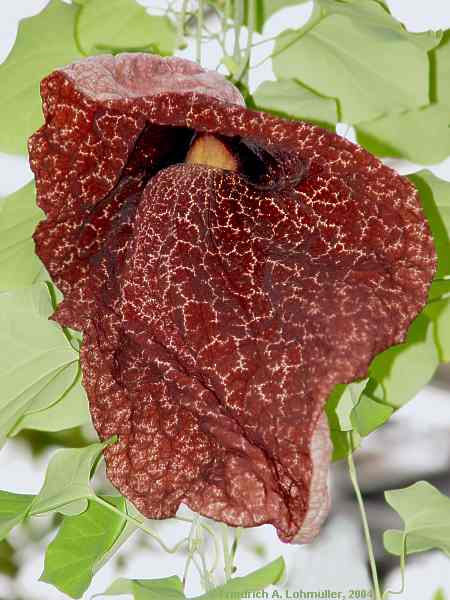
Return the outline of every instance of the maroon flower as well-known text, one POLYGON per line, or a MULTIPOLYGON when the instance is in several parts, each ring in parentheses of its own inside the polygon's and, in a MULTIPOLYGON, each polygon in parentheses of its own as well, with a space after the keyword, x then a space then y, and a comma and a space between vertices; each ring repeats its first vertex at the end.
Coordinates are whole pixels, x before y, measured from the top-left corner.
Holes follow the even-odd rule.
POLYGON ((35 234, 37 251, 65 298, 54 319, 84 332, 81 362, 94 423, 102 439, 117 433, 120 441, 106 452, 109 479, 149 518, 172 517, 181 502, 204 515, 238 526, 273 523, 283 541, 308 541, 316 535, 328 509, 327 476, 331 445, 323 408, 333 385, 364 377, 373 355, 404 339, 409 324, 424 305, 436 262, 431 236, 413 186, 361 148, 336 135, 305 123, 288 121, 245 109, 238 91, 218 75, 189 62, 140 54, 93 57, 54 72, 41 83, 45 124, 29 141, 31 164, 36 177, 39 205, 48 215, 35 234))

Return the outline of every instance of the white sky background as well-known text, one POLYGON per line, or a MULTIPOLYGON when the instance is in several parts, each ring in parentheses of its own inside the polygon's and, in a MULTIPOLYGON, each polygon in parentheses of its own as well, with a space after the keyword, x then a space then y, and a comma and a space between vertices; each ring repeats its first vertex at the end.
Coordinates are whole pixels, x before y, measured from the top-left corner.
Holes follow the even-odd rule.
MULTIPOLYGON (((328 588, 338 591, 350 588, 367 588, 368 583, 363 564, 356 559, 364 556, 364 549, 361 543, 354 513, 334 520, 325 535, 315 544, 309 548, 290 547, 279 543, 272 529, 266 527, 247 533, 248 539, 268 546, 266 561, 284 553, 293 578, 291 589, 315 590, 328 588)), ((24 447, 11 442, 0 453, 0 489, 24 492, 37 492, 41 484, 48 457, 34 463, 24 447)), ((413 31, 450 28, 450 0, 387 0, 394 15, 413 31)), ((448 394, 429 387, 395 417, 407 428, 415 428, 424 432, 430 426, 429 403, 434 402, 434 422, 450 424, 450 406, 448 394)), ((433 591, 441 584, 450 595, 450 562, 442 557, 428 555, 425 572, 416 566, 410 569, 407 594, 408 600, 431 600, 433 591)), ((13 45, 19 19, 37 13, 47 4, 47 0, 3 0, 0 4, 0 63, 5 59, 13 45)), ((144 549, 122 575, 137 578, 161 577, 183 571, 184 557, 156 557, 144 549)), ((22 554, 27 560, 20 579, 27 600, 64 600, 65 596, 51 587, 37 581, 42 570, 43 554, 33 555, 25 547, 22 554)), ((32 176, 25 158, 0 154, 0 196, 7 195, 25 184, 32 176)), ((267 37, 273 36, 288 26, 293 28, 301 26, 308 18, 312 6, 310 2, 304 5, 283 10, 270 19, 264 32, 267 37)), ((87 598, 103 590, 118 574, 110 563, 96 576, 87 598)), ((238 553, 240 575, 261 565, 250 551, 244 548, 238 553)), ((273 78, 270 63, 266 64, 252 74, 251 84, 253 89, 262 80, 273 78)), ((204 50, 205 66, 215 67, 220 54, 213 44, 204 50)), ((436 175, 450 181, 450 159, 432 169, 436 175)), ((259 46, 254 56, 255 62, 270 53, 271 45, 259 46)), ((11 593, 5 580, 0 577, 0 598, 9 598, 11 593)), ((415 166, 403 162, 395 164, 403 173, 417 170, 415 166)), ((193 57, 192 46, 182 53, 187 57, 193 57)), ((139 0, 143 5, 150 6, 151 0, 139 0)), ((190 592, 198 593, 200 588, 196 585, 190 592)), ((17 542, 21 540, 19 531, 16 535, 17 542)), ((169 541, 174 531, 168 531, 169 541)))

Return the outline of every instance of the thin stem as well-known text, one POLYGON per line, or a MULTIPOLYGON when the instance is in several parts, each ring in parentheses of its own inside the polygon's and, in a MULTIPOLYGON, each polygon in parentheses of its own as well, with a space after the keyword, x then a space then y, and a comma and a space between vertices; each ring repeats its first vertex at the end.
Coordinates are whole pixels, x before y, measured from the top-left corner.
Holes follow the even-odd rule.
POLYGON ((219 558, 219 544, 217 538, 217 537, 210 527, 203 523, 200 525, 212 536, 214 547, 214 558, 212 566, 210 570, 212 574, 215 570, 217 566, 219 558))
POLYGON ((235 531, 235 536, 232 547, 231 552, 231 556, 230 560, 231 564, 231 572, 234 573, 234 563, 237 551, 237 550, 243 530, 242 527, 238 527, 235 531))
MULTIPOLYGON (((219 543, 217 537, 215 533, 210 526, 203 522, 200 522, 199 525, 202 528, 212 537, 214 548, 214 557, 213 564, 210 570, 211 574, 216 568, 218 563, 219 555, 219 543)), ((193 523, 195 519, 193 519, 186 517, 180 517, 178 516, 174 519, 185 522, 193 523)))
POLYGON ((242 528, 240 527, 236 528, 233 543, 230 551, 228 540, 228 533, 229 529, 226 524, 222 523, 221 525, 222 535, 223 552, 224 562, 224 573, 227 582, 232 578, 234 571, 234 562, 238 546, 242 533, 242 528))
POLYGON ((252 68, 255 69, 261 66, 267 62, 273 55, 273 53, 272 53, 267 56, 259 61, 255 64, 254 64, 252 68))
POLYGON ((178 16, 177 40, 177 47, 179 48, 183 45, 184 41, 185 27, 186 13, 188 2, 188 0, 183 0, 182 2, 181 11, 178 16))
POLYGON ((186 585, 187 577, 190 565, 192 561, 193 557, 193 556, 189 551, 185 566, 183 574, 182 581, 183 589, 186 585))
POLYGON ((185 566, 182 582, 184 587, 186 583, 189 567, 193 559, 193 557, 197 549, 197 540, 196 538, 197 528, 199 520, 198 514, 191 522, 191 527, 188 538, 188 555, 185 566))
POLYGON ((351 436, 351 432, 347 432, 347 435, 349 450, 347 457, 350 477, 356 496, 360 512, 367 547, 373 582, 375 595, 375 600, 383 600, 380 587, 372 540, 368 524, 367 517, 361 492, 358 483, 356 469, 352 454, 354 449, 353 446, 353 441, 351 436))
POLYGON ((197 548, 196 553, 199 555, 201 562, 205 591, 211 590, 214 586, 211 576, 211 572, 208 570, 205 558, 203 553, 202 548, 197 548))
POLYGON ((278 34, 277 36, 274 36, 266 38, 257 42, 252 43, 252 48, 254 48, 264 44, 272 42, 278 38, 278 34))
POLYGON ((192 561, 196 568, 199 574, 201 582, 202 587, 206 593, 207 591, 208 593, 208 586, 207 579, 205 579, 202 569, 201 565, 199 565, 197 560, 196 559, 195 554, 194 556, 193 554, 192 561))
POLYGON ((235 0, 234 5, 234 42, 233 57, 236 63, 240 65, 241 59, 241 53, 240 40, 241 30, 243 22, 243 0, 235 0))
POLYGON ((401 589, 397 591, 391 590, 385 590, 382 597, 384 600, 388 599, 390 594, 395 595, 400 595, 405 592, 406 582, 405 572, 406 562, 406 549, 407 533, 403 531, 402 540, 402 546, 400 558, 401 585, 401 589))
POLYGON ((215 32, 211 31, 211 29, 204 24, 203 28, 207 35, 206 36, 202 36, 202 39, 208 40, 212 39, 216 40, 224 54, 226 54, 226 48, 225 43, 220 34, 215 32))
POLYGON ((188 537, 179 541, 175 546, 171 547, 167 546, 159 536, 158 534, 146 526, 140 521, 134 517, 125 513, 108 502, 97 496, 89 497, 89 499, 99 504, 130 522, 153 538, 167 553, 174 554, 188 541, 188 537))
POLYGON ((223 552, 224 566, 224 570, 225 578, 227 582, 231 579, 232 575, 232 568, 231 557, 229 549, 228 538, 228 528, 226 524, 222 523, 221 522, 222 540, 223 552))
POLYGON ((246 83, 248 82, 248 73, 250 66, 251 54, 253 37, 255 25, 255 0, 249 0, 248 5, 248 24, 247 43, 245 52, 241 67, 237 75, 236 80, 239 81, 244 78, 246 83))
POLYGON ((203 0, 198 0, 197 20, 196 35, 196 61, 201 65, 202 53, 202 41, 203 19, 203 0))
POLYGON ((225 16, 227 20, 231 20, 233 15, 232 14, 232 4, 231 0, 226 0, 225 3, 225 16))
POLYGON ((262 65, 267 61, 274 58, 286 50, 296 42, 305 32, 306 31, 302 30, 301 33, 282 47, 277 49, 273 49, 271 53, 263 59, 254 65, 253 68, 256 68, 262 65))
POLYGON ((223 50, 224 54, 227 54, 227 43, 226 45, 227 38, 227 34, 229 27, 229 22, 232 16, 231 5, 231 0, 225 0, 225 8, 221 14, 221 46, 223 50))

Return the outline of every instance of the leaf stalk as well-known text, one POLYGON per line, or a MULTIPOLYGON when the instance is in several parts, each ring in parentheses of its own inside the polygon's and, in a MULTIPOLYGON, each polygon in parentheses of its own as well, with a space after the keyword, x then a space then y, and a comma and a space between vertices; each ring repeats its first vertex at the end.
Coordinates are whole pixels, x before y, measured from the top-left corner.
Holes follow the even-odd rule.
POLYGON ((363 499, 358 482, 356 469, 352 454, 354 450, 351 432, 347 432, 347 437, 349 449, 347 457, 350 478, 355 492, 362 522, 364 534, 366 542, 369 560, 372 578, 375 596, 375 600, 384 600, 381 591, 378 574, 373 545, 372 541, 365 508, 363 499))

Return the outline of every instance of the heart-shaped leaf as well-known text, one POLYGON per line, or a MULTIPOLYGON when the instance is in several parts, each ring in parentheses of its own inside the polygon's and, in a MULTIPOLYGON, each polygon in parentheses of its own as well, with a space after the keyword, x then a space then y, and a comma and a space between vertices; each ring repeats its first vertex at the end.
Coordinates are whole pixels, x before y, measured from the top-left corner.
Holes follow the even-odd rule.
POLYGON ((338 99, 340 107, 340 120, 349 123, 356 123, 373 119, 389 113, 414 109, 429 104, 428 76, 429 68, 427 50, 439 41, 435 36, 421 37, 408 33, 379 3, 372 0, 350 0, 344 3, 333 0, 319 0, 310 22, 300 30, 287 30, 278 37, 275 48, 273 63, 274 71, 278 79, 296 79, 321 95, 338 99), (388 42, 390 51, 385 51, 388 42))
POLYGON ((375 155, 386 157, 399 157, 424 165, 435 164, 445 159, 450 153, 450 109, 442 104, 433 104, 417 109, 388 115, 377 120, 360 123, 356 128, 358 142, 375 155))
POLYGON ((44 268, 34 251, 34 243, 31 236, 37 224, 44 216, 43 212, 36 206, 35 197, 35 183, 31 182, 25 186, 9 196, 0 200, 0 291, 8 290, 33 284, 37 279, 44 268))
POLYGON ((258 87, 253 96, 256 108, 291 118, 312 122, 334 129, 335 125, 338 120, 336 99, 328 98, 319 95, 308 89, 295 80, 285 80, 281 81, 268 81, 264 82, 258 87))
POLYGON ((178 576, 174 576, 161 579, 145 580, 133 580, 121 578, 112 583, 104 593, 95 596, 105 596, 132 595, 135 600, 159 600, 163 598, 166 600, 186 600, 183 590, 183 586, 181 581, 178 576))
POLYGON ((214 589, 205 594, 198 597, 194 600, 224 600, 227 598, 248 598, 250 594, 254 594, 259 591, 264 589, 270 585, 276 584, 283 578, 285 571, 285 563, 283 558, 280 557, 261 568, 245 576, 233 578, 224 585, 214 589))
POLYGON ((157 16, 148 14, 145 8, 133 0, 89 0, 82 3, 77 24, 77 34, 79 43, 84 53, 88 55, 106 53, 115 53, 127 51, 144 51, 166 55, 172 54, 176 45, 176 32, 175 28, 167 16, 157 16))
MULTIPOLYGON (((280 557, 261 568, 245 576, 233 578, 225 584, 192 599, 193 600, 223 600, 230 598, 238 600, 265 589, 270 585, 278 583, 283 577, 285 570, 284 558, 280 557)), ((162 579, 144 580, 117 579, 104 593, 95 596, 133 595, 134 600, 181 600, 186 600, 181 582, 178 577, 174 576, 162 579)))
POLYGON ((387 404, 396 409, 402 406, 416 395, 431 379, 439 364, 439 356, 434 339, 432 323, 422 314, 414 322, 409 331, 405 343, 394 346, 376 357, 369 369, 369 373, 371 380, 365 391, 371 398, 383 404, 387 404))
POLYGON ((78 353, 60 326, 48 318, 55 311, 48 285, 43 283, 26 288, 0 294, 0 385, 2 392, 0 403, 0 445, 17 428, 24 417, 45 409, 53 405, 73 386, 78 374, 78 353))
POLYGON ((438 269, 434 278, 438 279, 450 275, 450 183, 439 178, 427 170, 422 170, 409 177, 417 188, 420 196, 423 210, 426 216, 432 232, 435 245, 438 256, 438 269))
POLYGON ((75 43, 74 28, 78 8, 60 0, 51 0, 44 10, 35 16, 24 19, 20 22, 16 41, 10 54, 0 66, 0 88, 2 92, 2 108, 0 112, 0 148, 3 152, 25 154, 27 150, 27 139, 43 122, 39 89, 41 80, 57 67, 73 62, 82 56, 75 43))
POLYGON ((5 491, 0 491, 0 540, 3 540, 14 527, 25 519, 28 513, 34 498, 32 495, 18 494, 5 491))
POLYGON ((48 466, 44 483, 39 493, 35 498, 31 507, 30 514, 35 515, 57 510, 63 514, 79 514, 85 511, 88 505, 87 499, 95 496, 90 484, 91 472, 96 461, 108 443, 95 443, 83 448, 71 449, 61 449, 54 454, 48 466))
MULTIPOLYGON (((40 579, 53 585, 63 592, 73 598, 79 598, 87 590, 98 567, 106 554, 115 546, 125 527, 126 520, 119 515, 113 513, 103 506, 91 501, 86 511, 79 515, 65 517, 57 535, 47 548, 45 559, 45 568, 40 579)), ((108 502, 122 511, 126 510, 125 499, 120 496, 103 498, 108 502)))
POLYGON ((406 536, 406 553, 409 554, 434 549, 440 549, 450 557, 450 498, 446 497, 434 487, 425 481, 421 481, 409 487, 401 489, 388 491, 385 494, 386 501, 400 516, 404 522, 404 532, 397 530, 387 530, 384 535, 384 544, 387 551, 393 554, 401 555, 404 536, 406 536))

